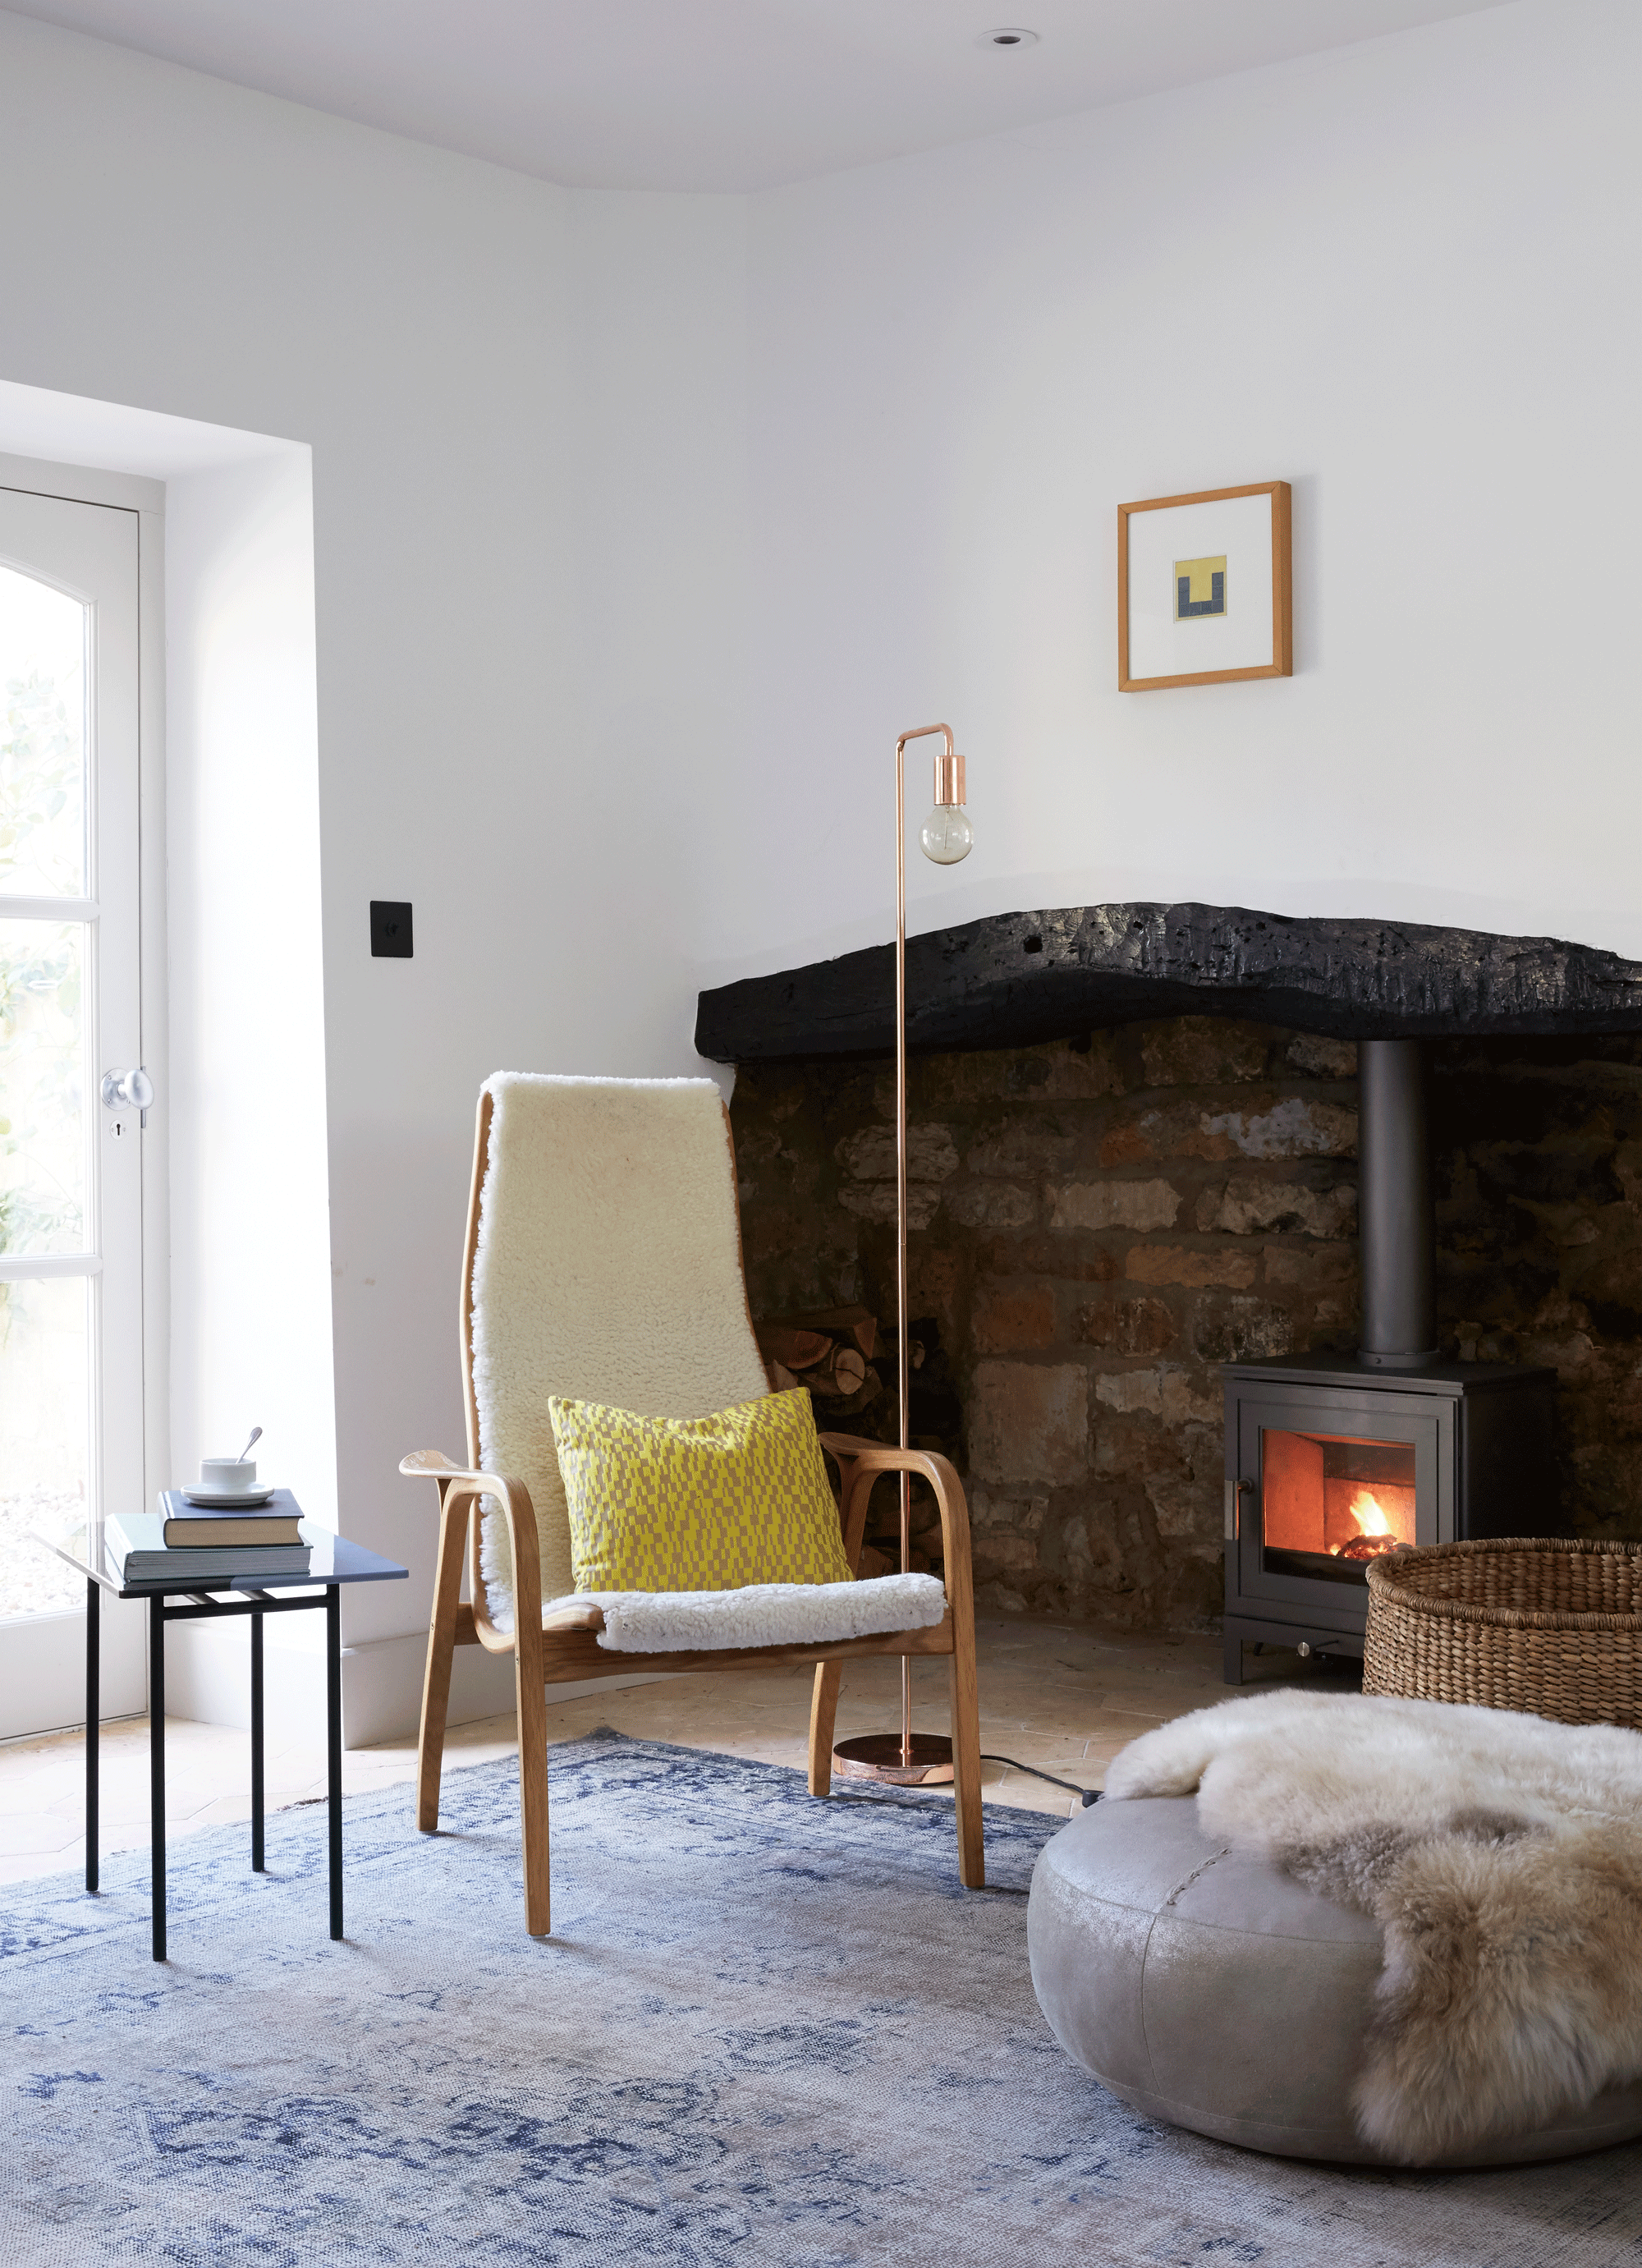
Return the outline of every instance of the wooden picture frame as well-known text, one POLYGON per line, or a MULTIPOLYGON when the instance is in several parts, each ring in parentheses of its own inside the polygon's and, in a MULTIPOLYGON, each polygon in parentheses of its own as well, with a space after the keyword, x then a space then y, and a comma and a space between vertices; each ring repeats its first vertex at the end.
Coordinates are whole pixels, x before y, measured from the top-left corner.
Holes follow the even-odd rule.
POLYGON ((1292 675, 1291 486, 1285 482, 1269 482, 1123 504, 1118 506, 1118 682, 1124 692, 1292 675), (1269 519, 1249 502, 1269 499, 1269 519), (1208 666, 1182 669, 1178 663, 1199 659, 1208 666), (1270 562, 1269 604, 1265 587, 1267 546, 1270 562))

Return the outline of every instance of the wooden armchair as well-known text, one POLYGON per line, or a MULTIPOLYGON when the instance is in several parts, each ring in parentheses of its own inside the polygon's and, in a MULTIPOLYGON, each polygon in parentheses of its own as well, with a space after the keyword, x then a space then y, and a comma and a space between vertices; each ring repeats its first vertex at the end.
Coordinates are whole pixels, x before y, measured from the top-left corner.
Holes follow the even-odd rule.
POLYGON ((821 1438, 841 1473, 845 1557, 858 1567, 870 1491, 880 1476, 908 1469, 930 1482, 941 1517, 946 1612, 939 1625, 828 1643, 661 1653, 613 1651, 600 1645, 601 1607, 573 1595, 568 1516, 545 1401, 552 1393, 672 1418, 700 1416, 768 1391, 746 1301, 729 1117, 712 1082, 572 1079, 502 1074, 489 1082, 480 1099, 459 1314, 469 1443, 466 1468, 427 1450, 407 1455, 399 1470, 438 1483, 439 1535, 420 1734, 417 1826, 435 1832, 454 1646, 471 1643, 515 1656, 526 1929, 534 1936, 550 1931, 546 1683, 659 1671, 728 1670, 782 1660, 815 1663, 809 1746, 809 1791, 827 1796, 843 1662, 855 1655, 944 1655, 949 1658, 959 1875, 968 1889, 984 1884, 969 1525, 962 1486, 947 1459, 836 1435, 821 1438), (460 1599, 465 1558, 472 1604, 460 1599))

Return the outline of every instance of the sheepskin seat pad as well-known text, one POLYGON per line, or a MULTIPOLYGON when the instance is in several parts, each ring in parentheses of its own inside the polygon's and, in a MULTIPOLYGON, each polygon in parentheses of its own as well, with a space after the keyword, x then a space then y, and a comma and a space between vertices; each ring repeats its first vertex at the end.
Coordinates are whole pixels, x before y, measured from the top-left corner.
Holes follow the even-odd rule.
POLYGON ((605 1649, 633 1653, 663 1653, 841 1642, 860 1637, 938 1626, 947 1610, 944 1585, 931 1574, 903 1573, 862 1580, 816 1585, 767 1584, 716 1592, 582 1593, 549 1603, 548 1616, 571 1606, 599 1606, 604 1617, 596 1642, 605 1649))
POLYGON ((1041 2007, 1062 2046, 1108 2088, 1147 2116, 1274 2154, 1345 2162, 1476 2167, 1576 2154, 1642 2135, 1642 1735, 1432 1703, 1285 1692, 1198 1712, 1130 1743, 1108 1772, 1107 1800, 1080 1815, 1047 1846, 1035 1868, 1028 1909, 1029 1960, 1041 2007))
MULTIPOLYGON (((601 1647, 630 1653, 815 1643, 939 1624, 946 1609, 943 1585, 931 1576, 891 1576, 855 1583, 758 1585, 731 1592, 574 1594, 570 1516, 549 1405, 555 1396, 663 1418, 701 1418, 769 1393, 743 1285, 733 1164, 718 1089, 710 1079, 631 1080, 500 1072, 486 1083, 493 1110, 472 1278, 472 1370, 482 1469, 523 1480, 537 1516, 544 1600, 602 1607, 601 1647)), ((480 1570, 491 1620, 504 1633, 514 1629, 513 1573, 506 1522, 492 1498, 482 1504, 480 1570)))

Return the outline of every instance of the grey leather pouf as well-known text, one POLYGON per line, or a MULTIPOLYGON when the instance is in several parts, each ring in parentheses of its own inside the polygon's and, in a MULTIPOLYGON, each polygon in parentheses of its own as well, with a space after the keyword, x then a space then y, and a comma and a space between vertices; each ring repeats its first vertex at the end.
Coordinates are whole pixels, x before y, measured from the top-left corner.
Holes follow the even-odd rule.
MULTIPOLYGON (((1314 1895, 1272 1865, 1229 1853, 1200 1833, 1193 1798, 1103 1802, 1082 1813, 1043 1849, 1035 1869, 1027 1915, 1031 1971, 1039 2003, 1062 2046, 1108 2089, 1145 2116, 1267 2153, 1338 2162, 1387 2163, 1357 2132, 1350 2108, 1382 1955, 1376 1923, 1314 1895)), ((1642 2085, 1605 2092, 1582 2113, 1444 2164, 1487 2166, 1578 2154, 1642 2134, 1642 2085)))

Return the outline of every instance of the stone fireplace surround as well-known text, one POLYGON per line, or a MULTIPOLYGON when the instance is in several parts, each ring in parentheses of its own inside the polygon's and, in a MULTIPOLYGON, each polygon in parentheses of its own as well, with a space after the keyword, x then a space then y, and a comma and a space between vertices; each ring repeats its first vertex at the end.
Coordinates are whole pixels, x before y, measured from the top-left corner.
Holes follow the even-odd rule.
MULTIPOLYGON (((909 948, 911 1271, 913 1436, 953 1454, 970 1491, 979 1597, 990 1607, 1189 1626, 1210 1624, 1219 1610, 1223 1532, 1220 1362, 1356 1345, 1356 1038, 1419 1035, 1430 1041, 1440 1334, 1451 1358, 1550 1364, 1557 1371, 1561 1516, 1581 1534, 1642 1535, 1642 970, 1609 954, 1551 941, 1368 923, 1300 922, 1239 909, 1108 907, 1012 916, 912 941, 909 948)), ((861 1300, 893 1316, 894 1146, 887 947, 703 994, 697 1046, 739 1068, 733 1106, 748 1280, 755 1314, 861 1300)), ((884 1394, 842 1427, 888 1434, 895 1412, 884 1394)))

